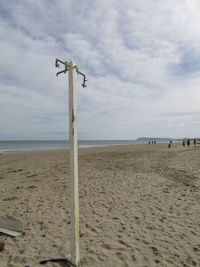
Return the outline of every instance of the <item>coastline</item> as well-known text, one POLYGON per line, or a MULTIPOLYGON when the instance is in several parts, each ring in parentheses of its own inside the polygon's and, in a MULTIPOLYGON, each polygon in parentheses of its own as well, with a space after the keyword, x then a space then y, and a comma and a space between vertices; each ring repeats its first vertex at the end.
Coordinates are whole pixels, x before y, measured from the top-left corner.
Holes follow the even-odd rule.
MULTIPOLYGON (((173 144, 169 150, 167 144, 145 145, 120 145, 116 146, 83 148, 79 149, 79 189, 80 211, 80 240, 81 266, 90 267, 106 266, 110 267, 119 266, 179 266, 199 264, 200 254, 200 201, 199 197, 200 181, 200 147, 183 148, 180 144, 173 144)), ((2 267, 15 266, 39 266, 38 262, 43 259, 54 257, 62 257, 70 253, 69 183, 69 156, 66 148, 56 150, 30 151, 18 153, 5 153, 0 158, 0 192, 1 200, 0 204, 1 216, 11 216, 21 220, 24 225, 24 234, 16 238, 5 236, 0 237, 5 243, 5 250, 0 253, 0 262, 2 267)))
MULTIPOLYGON (((69 146, 68 141, 63 141, 62 145, 58 146, 57 147, 54 143, 53 146, 50 142, 56 142, 54 141, 44 141, 44 143, 41 141, 0 141, 0 154, 11 153, 17 153, 34 151, 36 152, 43 151, 48 150, 46 151, 57 150, 62 150, 64 149, 68 150, 69 146), (24 146, 22 142, 33 142, 33 144, 24 146), (7 143, 11 142, 11 143, 10 146, 5 146, 1 144, 5 142, 7 143), (15 145, 11 145, 13 143, 17 143, 19 142, 16 149, 15 145), (49 146, 44 146, 45 142, 49 142, 49 146), (41 145, 38 146, 37 142, 41 145)), ((101 147, 105 147, 133 145, 144 145, 149 143, 145 141, 127 140, 95 140, 91 140, 83 141, 82 139, 78 145, 78 149, 92 148, 92 147, 96 148, 101 147), (82 143, 86 141, 86 144, 82 143)), ((157 144, 166 144, 169 142, 167 141, 158 141, 157 144)), ((178 141, 177 141, 173 143, 178 143, 178 141)))

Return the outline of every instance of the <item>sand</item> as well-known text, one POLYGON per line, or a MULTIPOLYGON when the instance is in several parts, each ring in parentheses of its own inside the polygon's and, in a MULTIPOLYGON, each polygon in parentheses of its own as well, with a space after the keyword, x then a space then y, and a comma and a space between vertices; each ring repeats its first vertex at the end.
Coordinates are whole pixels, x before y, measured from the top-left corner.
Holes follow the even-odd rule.
MULTIPOLYGON (((194 266, 200 266, 200 197, 199 193, 200 185, 200 147, 183 148, 180 144, 173 144, 171 149, 167 149, 167 144, 160 145, 138 145, 83 149, 79 149, 80 221, 80 240, 81 266, 97 267, 150 266, 175 266, 179 267, 194 266)), ((13 217, 21 220, 24 225, 24 234, 15 238, 0 234, 0 241, 5 241, 5 248, 0 253, 0 267, 31 266, 64 266, 50 263, 43 265, 37 264, 40 260, 53 257, 61 257, 70 254, 69 182, 69 159, 67 150, 14 153, 0 155, 0 215, 13 217)))

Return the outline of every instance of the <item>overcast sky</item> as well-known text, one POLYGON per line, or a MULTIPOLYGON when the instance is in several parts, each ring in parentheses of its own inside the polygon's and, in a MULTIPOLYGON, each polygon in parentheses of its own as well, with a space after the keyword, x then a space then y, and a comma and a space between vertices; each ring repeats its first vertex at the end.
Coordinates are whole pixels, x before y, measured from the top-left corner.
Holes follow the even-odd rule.
POLYGON ((134 139, 140 136, 177 137, 200 137, 200 0, 115 0, 87 0, 83 1, 59 0, 14 0, 6 1, 0 0, 0 139, 68 139, 68 84, 66 74, 56 77, 55 58, 69 61, 73 59, 81 71, 87 75, 87 88, 81 88, 82 79, 77 75, 78 121, 79 139, 134 139))

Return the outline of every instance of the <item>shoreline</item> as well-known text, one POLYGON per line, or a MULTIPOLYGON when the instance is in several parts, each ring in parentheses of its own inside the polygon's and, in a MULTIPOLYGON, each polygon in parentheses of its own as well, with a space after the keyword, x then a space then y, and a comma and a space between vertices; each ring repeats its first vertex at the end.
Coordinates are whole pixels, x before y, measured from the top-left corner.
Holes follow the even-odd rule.
MULTIPOLYGON (((34 152, 57 150, 69 150, 69 146, 65 147, 50 147, 32 148, 27 148, 9 149, 0 149, 0 154, 18 153, 24 153, 34 151, 32 152, 36 151, 34 152)), ((141 145, 158 145, 167 144, 170 142, 166 141, 161 141, 163 142, 157 142, 156 144, 140 143, 120 144, 121 143, 115 144, 104 144, 84 145, 80 145, 79 144, 78 149, 97 148, 102 147, 107 147, 124 146, 141 145)), ((178 141, 174 141, 173 144, 177 144, 181 142, 178 141)))

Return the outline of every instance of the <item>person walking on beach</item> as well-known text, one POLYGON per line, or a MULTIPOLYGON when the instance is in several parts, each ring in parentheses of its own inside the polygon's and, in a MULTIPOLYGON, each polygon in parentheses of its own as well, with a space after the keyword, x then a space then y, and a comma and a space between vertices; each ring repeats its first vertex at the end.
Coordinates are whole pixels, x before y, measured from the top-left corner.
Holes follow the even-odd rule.
POLYGON ((194 139, 194 147, 196 147, 196 139, 194 139))
POLYGON ((190 144, 190 139, 188 139, 187 141, 187 145, 189 148, 190 144))
POLYGON ((184 139, 182 143, 183 147, 185 147, 185 141, 184 139))

